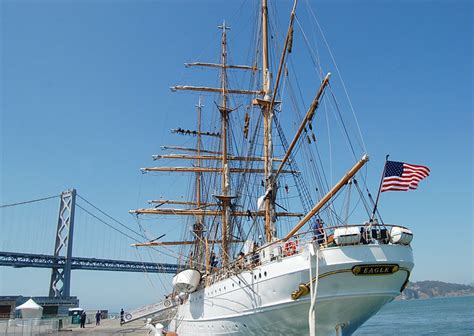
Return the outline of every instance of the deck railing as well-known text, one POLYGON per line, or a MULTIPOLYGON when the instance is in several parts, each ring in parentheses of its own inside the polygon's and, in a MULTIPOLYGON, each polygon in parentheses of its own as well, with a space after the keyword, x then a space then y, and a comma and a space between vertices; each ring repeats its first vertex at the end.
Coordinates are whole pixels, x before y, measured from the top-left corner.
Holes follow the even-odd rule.
POLYGON ((281 239, 257 248, 250 252, 236 259, 225 268, 214 270, 209 274, 204 276, 204 283, 210 284, 246 270, 250 270, 258 266, 272 262, 277 259, 281 260, 303 252, 304 248, 307 243, 312 243, 321 250, 339 246, 334 239, 334 234, 337 229, 357 228, 360 238, 352 244, 344 244, 344 246, 357 245, 378 244, 392 244, 390 240, 390 232, 393 227, 408 229, 404 226, 387 224, 383 225, 377 224, 366 224, 364 225, 346 225, 323 227, 318 230, 312 230, 296 234, 289 239, 285 241, 281 239), (270 256, 263 256, 268 252, 270 256))

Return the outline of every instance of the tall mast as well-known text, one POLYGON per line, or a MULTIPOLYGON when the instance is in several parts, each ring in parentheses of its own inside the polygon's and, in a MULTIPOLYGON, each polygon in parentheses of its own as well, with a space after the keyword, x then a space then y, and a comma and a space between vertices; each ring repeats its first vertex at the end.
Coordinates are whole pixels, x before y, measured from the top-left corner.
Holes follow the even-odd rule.
POLYGON ((222 99, 221 106, 218 107, 221 114, 221 123, 222 165, 223 172, 222 175, 222 194, 220 198, 222 205, 222 266, 226 267, 228 260, 228 242, 230 218, 230 199, 229 195, 230 191, 230 171, 228 165, 228 150, 227 141, 228 119, 228 115, 230 111, 227 106, 227 75, 226 71, 227 55, 227 47, 226 32, 230 29, 225 22, 218 28, 222 29, 221 56, 221 62, 222 66, 221 71, 221 88, 222 90, 221 95, 222 99))
MULTIPOLYGON (((199 97, 199 100, 197 105, 196 106, 198 117, 198 124, 197 145, 197 167, 201 166, 200 162, 201 152, 201 114, 203 105, 202 105, 201 101, 201 97, 199 97)), ((196 176, 196 199, 197 207, 201 207, 201 179, 202 175, 199 171, 196 176)))
POLYGON ((263 81, 263 90, 265 95, 270 95, 270 76, 268 56, 268 15, 267 0, 262 0, 262 54, 263 60, 262 58, 263 81))
MULTIPOLYGON (((193 230, 198 239, 195 239, 194 250, 193 254, 196 261, 196 268, 201 262, 201 246, 203 230, 203 215, 196 215, 196 222, 193 230)), ((201 167, 201 128, 201 114, 203 106, 201 102, 201 97, 199 97, 198 105, 197 103, 196 108, 198 120, 197 135, 197 142, 196 146, 198 155, 196 164, 198 168, 201 167)), ((198 171, 196 174, 196 204, 197 208, 201 208, 201 186, 202 172, 198 171)))
POLYGON ((272 181, 271 177, 272 171, 272 126, 273 112, 270 108, 271 96, 271 89, 270 87, 271 75, 269 67, 268 52, 268 13, 267 0, 262 0, 262 61, 263 89, 264 97, 260 104, 263 115, 264 137, 264 143, 263 154, 264 158, 265 184, 265 236, 267 243, 272 240, 273 234, 272 213, 274 209, 273 200, 274 198, 272 194, 276 192, 276 190, 272 190, 272 181))

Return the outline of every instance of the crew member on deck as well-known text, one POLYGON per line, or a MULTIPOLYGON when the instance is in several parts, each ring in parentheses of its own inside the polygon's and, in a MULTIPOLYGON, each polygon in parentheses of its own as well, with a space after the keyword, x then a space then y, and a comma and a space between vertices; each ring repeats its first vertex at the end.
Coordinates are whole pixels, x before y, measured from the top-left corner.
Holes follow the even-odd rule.
POLYGON ((237 261, 237 268, 241 270, 242 269, 244 268, 244 256, 245 256, 243 252, 241 252, 238 254, 237 261))
POLYGON ((260 260, 259 252, 257 251, 259 247, 258 243, 255 242, 253 246, 252 255, 251 257, 252 261, 252 265, 255 266, 259 264, 260 260))
POLYGON ((313 231, 313 240, 315 240, 319 243, 317 244, 322 244, 324 241, 324 235, 323 222, 322 220, 318 218, 311 226, 311 230, 313 231))
POLYGON ((216 268, 218 264, 218 261, 216 257, 215 252, 212 252, 210 258, 210 265, 212 268, 216 268))

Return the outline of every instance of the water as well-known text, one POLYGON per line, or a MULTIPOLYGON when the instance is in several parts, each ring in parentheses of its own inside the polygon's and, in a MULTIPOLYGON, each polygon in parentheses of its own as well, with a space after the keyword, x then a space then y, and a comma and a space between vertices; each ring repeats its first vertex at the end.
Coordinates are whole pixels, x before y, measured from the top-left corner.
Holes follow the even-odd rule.
POLYGON ((390 303, 383 308, 378 314, 374 316, 353 334, 354 336, 369 335, 456 335, 474 335, 474 297, 437 298, 422 300, 416 300, 398 301, 390 303))

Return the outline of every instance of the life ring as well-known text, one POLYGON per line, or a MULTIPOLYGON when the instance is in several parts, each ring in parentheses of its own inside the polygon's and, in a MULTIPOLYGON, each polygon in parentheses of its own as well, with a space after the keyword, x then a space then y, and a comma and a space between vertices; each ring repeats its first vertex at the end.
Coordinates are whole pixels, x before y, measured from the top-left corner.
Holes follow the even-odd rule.
POLYGON ((290 254, 290 242, 285 242, 283 249, 283 252, 285 256, 289 256, 290 254))
POLYGON ((286 256, 291 256, 295 254, 298 246, 298 242, 297 240, 295 241, 289 241, 284 244, 284 246, 283 250, 286 256))

